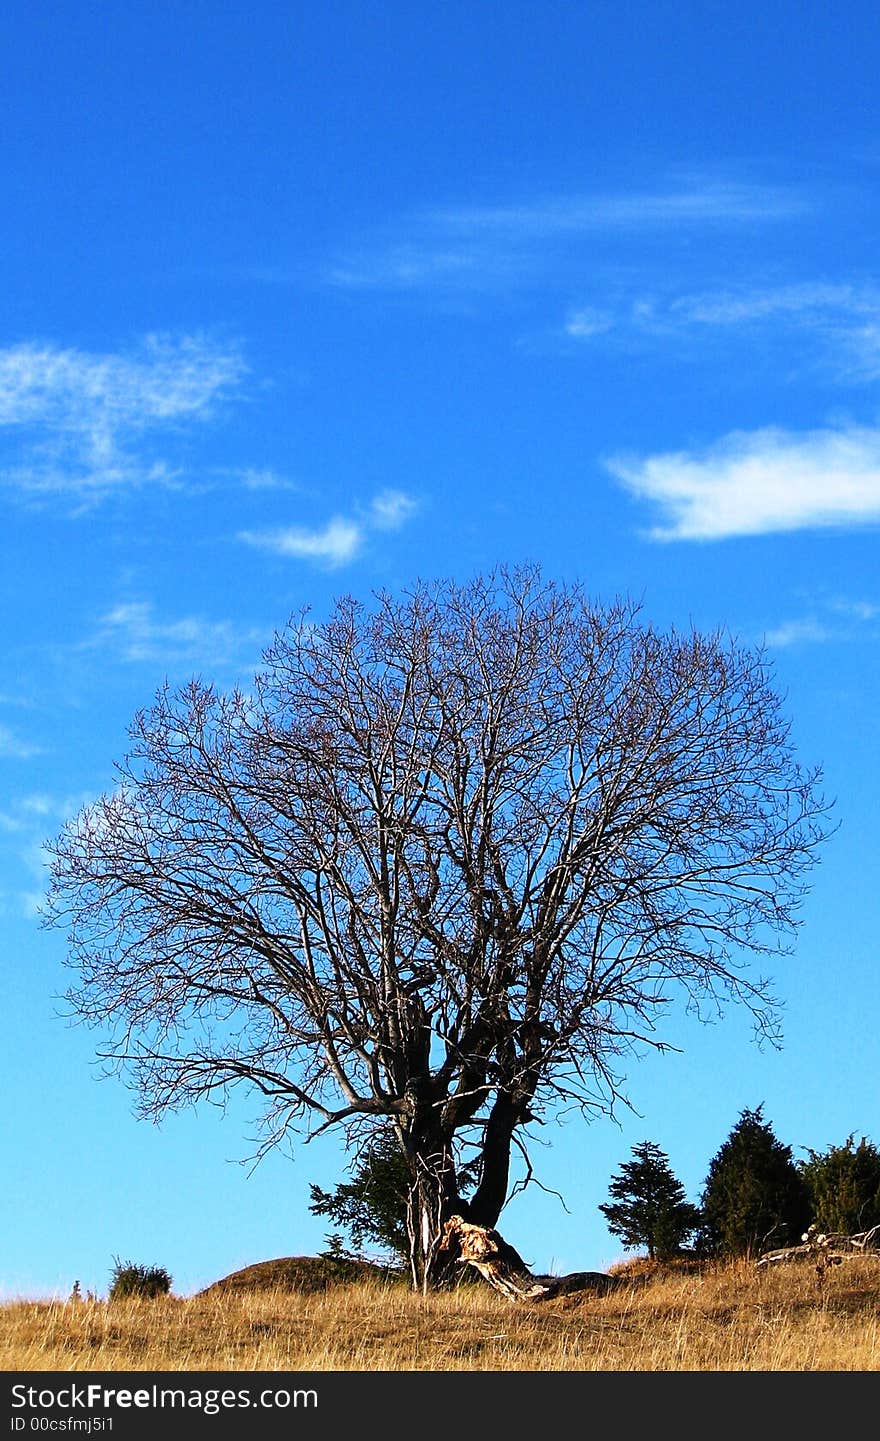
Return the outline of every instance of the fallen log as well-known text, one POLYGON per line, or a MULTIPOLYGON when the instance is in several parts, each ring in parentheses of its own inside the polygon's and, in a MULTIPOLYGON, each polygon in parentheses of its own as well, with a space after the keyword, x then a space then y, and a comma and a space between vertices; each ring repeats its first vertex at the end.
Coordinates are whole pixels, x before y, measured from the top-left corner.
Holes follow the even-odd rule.
POLYGON ((491 1286, 511 1301, 541 1301, 583 1290, 591 1290, 598 1293, 608 1290, 618 1284, 618 1278, 599 1272, 579 1272, 560 1277, 533 1274, 519 1254, 496 1230, 467 1222, 460 1215, 453 1215, 445 1224, 438 1250, 459 1252, 455 1264, 472 1266, 491 1286))
POLYGON ((822 1277, 828 1268, 841 1264, 844 1259, 856 1256, 873 1256, 880 1261, 880 1225, 853 1235, 819 1232, 815 1225, 811 1225, 803 1235, 801 1244, 777 1249, 763 1254, 757 1261, 757 1267, 788 1261, 813 1261, 818 1275, 822 1277))

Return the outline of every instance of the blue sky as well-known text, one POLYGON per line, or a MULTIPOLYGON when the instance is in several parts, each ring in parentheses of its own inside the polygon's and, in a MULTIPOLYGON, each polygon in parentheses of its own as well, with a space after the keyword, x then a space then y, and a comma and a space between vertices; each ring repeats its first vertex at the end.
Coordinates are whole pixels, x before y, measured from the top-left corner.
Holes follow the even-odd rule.
POLYGON ((666 0, 412 4, 69 3, 6 1, 0 21, 1 284, 0 289, 0 914, 5 1002, 0 1017, 3 1086, 0 1297, 106 1290, 114 1257, 167 1266, 181 1295, 255 1260, 320 1251, 326 1226, 307 1212, 309 1183, 341 1180, 344 1155, 331 1137, 248 1166, 253 1120, 245 1102, 145 1124, 121 1082, 95 1078, 96 1037, 60 1017, 65 937, 39 926, 46 838, 111 783, 130 719, 164 680, 248 681, 275 629, 304 604, 322 616, 336 597, 528 560, 605 598, 627 593, 658 623, 726 628, 768 648, 803 764, 822 763, 840 828, 822 852, 795 953, 773 971, 784 1004, 784 1049, 759 1050, 736 1009, 711 1027, 673 1014, 665 1034, 681 1051, 629 1069, 633 1115, 543 1128, 534 1158, 542 1183, 507 1208, 500 1226, 538 1270, 602 1269, 621 1255, 598 1210, 614 1172, 644 1138, 659 1144, 693 1199, 742 1108, 757 1106, 797 1156, 862 1133, 879 1142, 880 994, 876 983, 880 454, 879 33, 875 6, 666 0))

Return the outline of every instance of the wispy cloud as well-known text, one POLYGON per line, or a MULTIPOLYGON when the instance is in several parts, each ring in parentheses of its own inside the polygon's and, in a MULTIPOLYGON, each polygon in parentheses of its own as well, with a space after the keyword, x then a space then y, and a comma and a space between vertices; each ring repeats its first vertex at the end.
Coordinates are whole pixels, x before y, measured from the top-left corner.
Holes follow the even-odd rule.
POLYGON ((560 196, 532 203, 502 206, 469 206, 436 210, 430 218, 453 233, 470 234, 489 231, 542 236, 611 229, 640 230, 669 226, 754 222, 803 215, 810 207, 805 196, 791 189, 733 182, 698 181, 663 189, 604 194, 560 196))
POLYGON ((669 307, 669 316, 688 324, 715 326, 740 326, 782 316, 801 322, 848 314, 875 316, 880 312, 880 293, 872 287, 859 288, 852 285, 809 282, 766 288, 747 288, 690 294, 674 298, 669 307))
POLYGON ((334 569, 352 560, 360 551, 363 540, 363 529, 355 522, 334 516, 322 529, 309 529, 297 526, 282 527, 268 530, 240 532, 238 538, 246 544, 283 556, 320 561, 334 569))
POLYGON ((0 758, 27 759, 40 753, 41 748, 31 742, 21 738, 4 725, 0 724, 0 758))
POLYGON ((786 621, 767 631, 764 637, 767 644, 777 648, 785 648, 800 644, 813 643, 821 643, 835 638, 833 630, 813 617, 809 617, 786 621))
POLYGON ((334 516, 321 528, 311 528, 295 525, 265 530, 239 532, 238 539, 244 543, 281 556, 313 561, 329 569, 336 569, 354 560, 361 552, 371 531, 397 531, 417 512, 417 501, 401 490, 384 490, 376 495, 365 507, 357 509, 355 517, 334 516))
POLYGON ((676 452, 639 458, 613 457, 606 462, 608 470, 635 496, 654 504, 663 519, 648 532, 653 540, 717 540, 729 537, 809 529, 873 524, 880 520, 880 430, 854 427, 847 430, 823 430, 799 434, 771 428, 749 433, 733 433, 702 453, 676 452))
POLYGON ((811 208, 807 197, 794 189, 696 178, 659 188, 606 193, 577 193, 536 198, 519 203, 496 205, 448 205, 403 218, 385 234, 351 249, 327 268, 324 279, 336 287, 354 289, 470 291, 513 287, 558 269, 562 254, 572 264, 572 245, 606 235, 621 237, 732 225, 769 223, 803 215, 811 208))
POLYGON ((512 271, 509 263, 465 250, 452 250, 446 247, 438 248, 427 235, 422 241, 393 242, 360 249, 331 265, 325 275, 326 282, 340 289, 363 290, 379 289, 408 290, 441 288, 468 289, 510 278, 512 271))
POLYGON ((186 616, 175 619, 159 619, 151 602, 139 600, 120 603, 103 615, 95 632, 83 645, 82 649, 111 648, 125 661, 159 663, 172 668, 185 664, 214 669, 239 666, 250 658, 256 658, 266 638, 264 633, 226 620, 212 621, 200 616, 186 616))
POLYGON ((876 623, 880 617, 880 605, 865 600, 826 596, 814 602, 808 614, 797 618, 790 618, 778 623, 766 631, 763 638, 766 643, 776 648, 784 648, 812 644, 822 644, 830 641, 873 640, 880 638, 880 628, 876 623))
POLYGON ((4 483, 32 493, 63 491, 94 497, 120 486, 174 478, 174 465, 155 449, 154 438, 211 417, 219 400, 232 391, 245 371, 238 347, 222 346, 198 336, 150 336, 129 353, 92 353, 46 344, 24 344, 0 350, 0 429, 6 432, 8 461, 0 469, 4 483))
POLYGON ((240 481, 245 489, 255 491, 296 490, 300 488, 296 482, 268 468, 257 469, 249 468, 239 474, 240 481))
POLYGON ((605 333, 614 328, 617 323, 614 314, 607 310, 603 310, 590 306, 586 306, 578 309, 569 315, 565 327, 567 334, 576 339, 590 338, 605 333))
POLYGON ((87 794, 54 795, 40 792, 7 799, 0 811, 0 833, 4 838, 6 873, 10 874, 10 859, 19 873, 18 885, 7 892, 7 900, 0 894, 0 913, 11 910, 33 920, 41 913, 48 879, 48 853, 46 847, 47 832, 54 831, 79 812, 82 806, 92 801, 94 796, 87 794))
POLYGON ((411 496, 399 490, 389 489, 381 492, 372 499, 367 514, 367 524, 377 529, 390 531, 399 530, 417 511, 417 503, 411 496))
POLYGON ((619 295, 612 305, 605 296, 601 308, 588 304, 572 308, 563 324, 564 333, 574 341, 590 342, 601 336, 627 347, 659 342, 667 349, 674 344, 693 344, 693 355, 705 364, 707 343, 748 342, 753 358, 756 338, 760 337, 762 355, 776 357, 775 344, 809 343, 809 351, 789 352, 788 365, 795 369, 820 364, 838 380, 858 382, 880 378, 880 289, 872 285, 816 281, 770 287, 752 286, 661 295, 644 292, 627 297, 619 295))
POLYGON ((834 598, 829 603, 832 610, 842 616, 866 623, 880 618, 880 605, 861 599, 856 600, 841 598, 834 598))

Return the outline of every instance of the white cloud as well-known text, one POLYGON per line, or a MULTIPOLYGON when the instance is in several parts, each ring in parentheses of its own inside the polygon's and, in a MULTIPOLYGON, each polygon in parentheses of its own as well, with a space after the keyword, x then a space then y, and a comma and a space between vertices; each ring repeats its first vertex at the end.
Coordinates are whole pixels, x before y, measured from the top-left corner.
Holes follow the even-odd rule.
POLYGON ((862 643, 880 638, 880 630, 875 623, 880 617, 880 605, 861 599, 825 595, 815 599, 810 614, 799 618, 791 618, 777 624, 765 633, 764 640, 770 645, 781 648, 795 645, 856 640, 862 643))
POLYGON ((20 832, 27 829, 34 831, 35 826, 49 820, 65 820, 75 813, 84 802, 84 796, 54 796, 44 793, 35 793, 9 800, 7 810, 0 812, 0 829, 10 832, 20 832))
POLYGON ((91 803, 94 797, 85 793, 61 795, 35 793, 8 800, 6 811, 0 811, 0 832, 16 837, 9 849, 21 874, 18 888, 7 891, 7 902, 0 895, 0 912, 14 908, 28 919, 36 919, 40 914, 44 903, 49 861, 45 838, 47 831, 55 829, 75 816, 85 804, 91 803))
POLYGON ((648 533, 656 540, 716 540, 729 537, 828 527, 872 524, 880 520, 880 430, 854 427, 848 430, 826 430, 796 434, 773 428, 747 433, 733 433, 702 453, 676 452, 639 458, 613 457, 605 463, 610 472, 637 497, 654 503, 663 520, 648 533))
POLYGON ((391 244, 388 248, 361 253, 330 268, 326 278, 332 285, 346 289, 388 288, 405 290, 437 285, 454 286, 479 281, 484 274, 484 267, 476 255, 445 249, 433 249, 430 244, 391 244))
POLYGON ((607 332, 614 327, 615 321, 613 315, 607 311, 600 310, 590 307, 584 307, 570 315, 565 325, 566 334, 577 339, 583 339, 607 332))
POLYGON ((241 362, 237 353, 219 349, 196 337, 149 336, 133 354, 92 354, 69 349, 26 344, 0 351, 0 424, 10 425, 49 421, 65 428, 82 426, 81 406, 89 406, 88 425, 97 409, 110 421, 138 426, 204 412, 222 389, 241 374, 241 362))
POLYGON ((809 336, 816 354, 822 356, 842 381, 862 381, 880 378, 880 292, 873 286, 857 286, 849 284, 804 283, 768 289, 747 289, 680 297, 671 303, 666 320, 672 325, 746 331, 761 327, 764 334, 809 336))
POLYGON ((833 638, 833 632, 815 618, 805 618, 786 621, 766 632, 764 638, 767 644, 777 648, 784 648, 797 644, 823 642, 833 638))
POLYGON ((376 494, 367 505, 360 510, 358 520, 336 515, 323 528, 309 528, 295 525, 268 530, 239 532, 238 539, 247 544, 282 556, 313 561, 334 570, 352 561, 360 554, 370 531, 397 531, 416 513, 418 502, 401 490, 387 489, 376 494))
POLYGON ((266 639, 263 633, 238 626, 228 621, 210 621, 198 616, 188 616, 171 620, 157 620, 152 603, 144 601, 128 601, 115 606, 101 618, 97 633, 85 645, 86 650, 110 645, 118 650, 124 660, 131 662, 157 662, 170 666, 185 664, 217 668, 239 664, 252 653, 256 654, 266 639))
POLYGON ((869 622, 880 617, 880 605, 862 600, 851 600, 843 598, 835 598, 831 603, 831 608, 839 614, 864 622, 869 622))
POLYGON ((36 793, 22 798, 22 809, 29 814, 43 817, 51 815, 55 804, 50 796, 44 793, 36 793))
POLYGON ((461 292, 515 287, 552 268, 558 276, 571 262, 572 243, 611 233, 638 236, 642 233, 768 222, 799 216, 810 208, 807 199, 794 189, 695 178, 656 189, 615 193, 577 193, 537 198, 514 204, 446 206, 401 218, 396 231, 359 246, 328 268, 325 279, 334 286, 357 289, 456 291, 461 292))
POLYGON ((880 312, 880 295, 872 288, 860 289, 848 284, 803 283, 770 288, 745 288, 680 296, 673 300, 669 308, 670 315, 690 324, 725 326, 744 324, 780 316, 801 320, 838 315, 873 315, 880 312))
POLYGON ((335 516, 323 529, 315 530, 294 526, 256 532, 248 531, 239 533, 239 539, 247 544, 284 556, 314 560, 325 563, 334 568, 352 560, 361 548, 363 537, 363 530, 357 523, 335 516))
POLYGON ((376 528, 382 530, 397 530, 410 519, 417 509, 416 502, 403 491, 390 489, 380 492, 372 500, 368 514, 369 522, 376 528))
POLYGON ((27 759, 40 753, 40 748, 30 742, 23 740, 4 725, 0 725, 0 757, 19 759, 27 759))
POLYGON ((149 436, 209 417, 219 399, 229 393, 245 371, 238 349, 216 345, 199 336, 149 336, 133 352, 96 354, 44 344, 24 344, 0 350, 0 425, 14 440, 11 461, 0 473, 6 483, 31 492, 70 491, 95 495, 123 485, 170 479, 175 471, 166 460, 146 450, 149 436))
POLYGON ((808 207, 806 199, 793 190, 767 186, 709 181, 654 191, 555 197, 535 203, 493 207, 467 207, 434 211, 433 220, 450 231, 468 234, 488 231, 541 236, 612 229, 644 230, 659 226, 700 225, 717 222, 750 222, 779 219, 802 214, 808 207))
POLYGON ((671 295, 642 294, 604 298, 601 308, 586 304, 568 315, 562 326, 567 337, 585 341, 613 330, 613 343, 631 348, 653 342, 684 347, 701 364, 705 364, 708 342, 732 344, 742 340, 752 346, 750 364, 754 364, 756 334, 761 336, 761 356, 779 372, 781 353, 783 374, 797 373, 806 363, 815 368, 819 364, 839 382, 863 382, 880 378, 880 290, 873 286, 844 283, 806 282, 772 287, 742 287, 671 295), (798 350, 779 351, 779 346, 797 343, 798 350))
POLYGON ((295 490, 299 488, 295 482, 268 468, 259 469, 249 468, 241 473, 241 482, 245 489, 252 490, 295 490))

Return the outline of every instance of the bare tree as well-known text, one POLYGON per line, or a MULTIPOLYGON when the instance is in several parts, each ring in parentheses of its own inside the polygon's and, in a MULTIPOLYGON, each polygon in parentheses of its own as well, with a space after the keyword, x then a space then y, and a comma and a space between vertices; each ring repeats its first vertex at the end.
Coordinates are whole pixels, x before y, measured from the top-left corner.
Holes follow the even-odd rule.
POLYGON ((438 1248, 449 1215, 493 1228, 511 1191, 516 1147, 529 1181, 528 1127, 565 1107, 607 1109, 622 1093, 624 1059, 645 1044, 665 1048, 656 1027, 668 1003, 742 1002, 769 1032, 779 1011, 763 980, 749 978, 748 956, 791 949, 808 871, 829 828, 818 772, 800 770, 764 655, 717 634, 659 633, 625 600, 599 606, 576 584, 552 583, 533 566, 457 583, 424 583, 366 606, 345 597, 321 625, 297 616, 275 638, 252 690, 224 695, 197 680, 136 716, 115 790, 84 810, 55 840, 47 919, 68 929, 74 1013, 109 1032, 105 1060, 130 1072, 146 1117, 242 1086, 262 1095, 263 1147, 338 1125, 351 1140, 377 1124, 393 1123, 410 1169, 408 1221, 413 1284, 433 1285, 449 1260, 438 1248), (467 1201, 459 1194, 459 1168, 477 1166, 478 1183, 467 1201))

